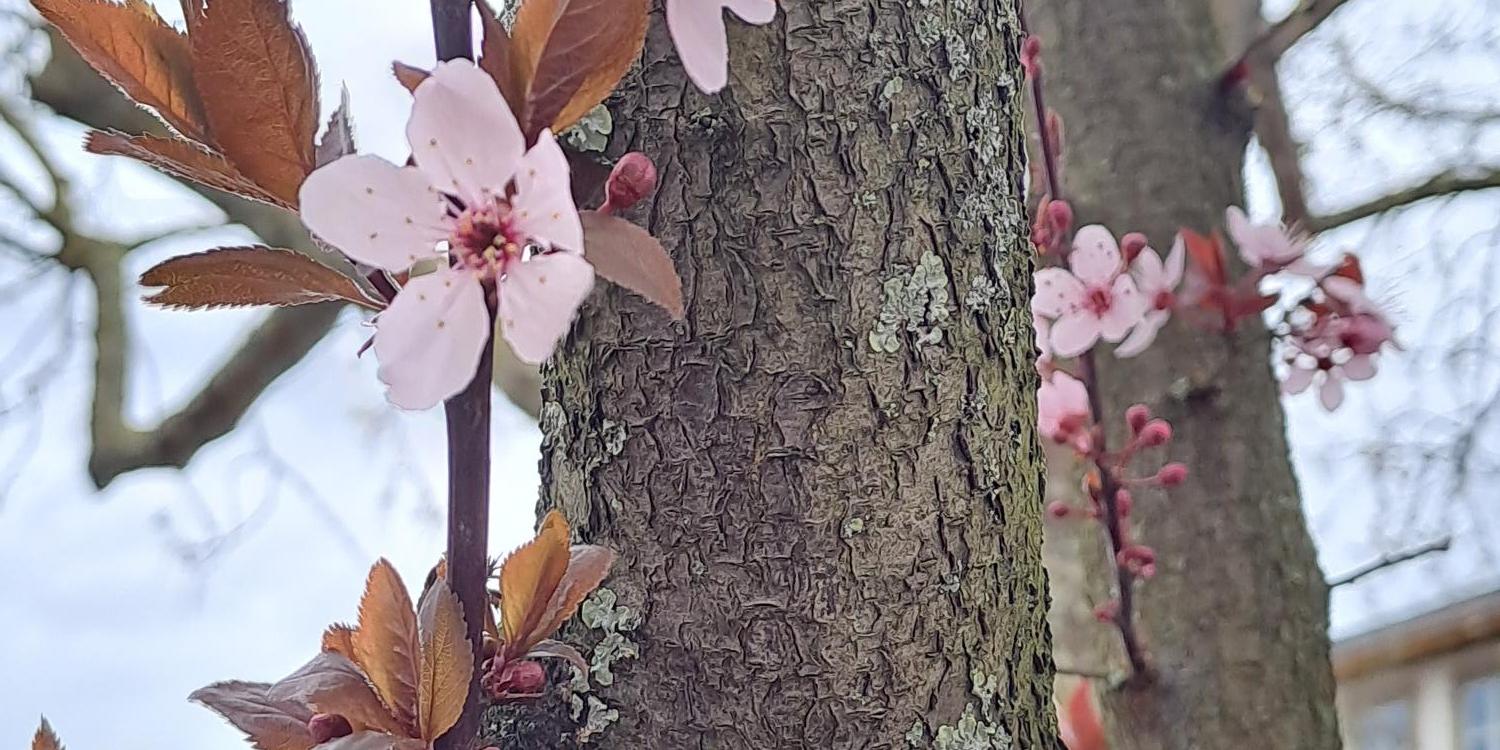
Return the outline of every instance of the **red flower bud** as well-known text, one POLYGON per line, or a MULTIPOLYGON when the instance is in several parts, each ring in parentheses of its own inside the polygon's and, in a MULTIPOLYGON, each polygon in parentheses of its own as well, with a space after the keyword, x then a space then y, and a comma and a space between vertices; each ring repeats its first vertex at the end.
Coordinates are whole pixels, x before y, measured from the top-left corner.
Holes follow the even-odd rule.
POLYGON ((495 702, 521 696, 536 696, 546 684, 546 674, 542 665, 534 661, 522 659, 501 664, 498 660, 492 660, 490 668, 482 679, 482 687, 488 697, 495 702))
POLYGON ((1099 605, 1095 608, 1093 613, 1095 618, 1102 623, 1112 623, 1118 618, 1120 605, 1118 600, 1112 599, 1099 605))
POLYGON ((1157 447, 1165 444, 1172 439, 1172 430, 1170 424, 1163 420, 1156 419, 1148 422, 1141 430, 1138 438, 1141 444, 1146 447, 1157 447))
POLYGON ((630 208, 653 192, 657 182, 657 170, 652 160, 641 152, 631 152, 626 154, 616 163, 606 184, 606 200, 599 212, 607 214, 617 214, 630 208))
POLYGON ((1131 494, 1128 490, 1122 488, 1116 491, 1115 501, 1117 514, 1121 517, 1129 517, 1133 505, 1133 498, 1131 494))
POLYGON ((308 730, 316 745, 353 734, 353 729, 350 723, 344 716, 337 714, 315 714, 308 722, 308 730))
POLYGON ((1121 239, 1121 249, 1124 254, 1126 264, 1131 263, 1143 251, 1148 247, 1148 239, 1144 234, 1137 232, 1133 232, 1125 234, 1121 239))
POLYGON ((1034 76, 1039 69, 1042 46, 1040 38, 1035 35, 1030 35, 1024 41, 1021 50, 1021 63, 1028 77, 1034 76))
POLYGON ((1047 512, 1052 518, 1059 519, 1067 518, 1073 510, 1068 504, 1062 501, 1054 501, 1047 506, 1047 512))
POLYGON ((1133 434, 1139 434, 1151 418, 1151 410, 1144 404, 1135 404, 1127 409, 1125 413, 1127 423, 1133 434))
POLYGON ((1182 484, 1186 479, 1188 475, 1188 469, 1183 463, 1171 463, 1162 467, 1156 476, 1156 481, 1163 486, 1168 487, 1174 487, 1182 484))
POLYGON ((1070 204, 1063 200, 1050 200, 1047 205, 1047 216, 1052 225, 1052 229, 1058 234, 1065 234, 1072 227, 1075 216, 1070 204))
POLYGON ((1156 559, 1154 550, 1143 545, 1131 545, 1122 549, 1117 556, 1117 563, 1132 574, 1147 575, 1142 572, 1148 567, 1151 567, 1151 575, 1155 573, 1154 566, 1156 559))

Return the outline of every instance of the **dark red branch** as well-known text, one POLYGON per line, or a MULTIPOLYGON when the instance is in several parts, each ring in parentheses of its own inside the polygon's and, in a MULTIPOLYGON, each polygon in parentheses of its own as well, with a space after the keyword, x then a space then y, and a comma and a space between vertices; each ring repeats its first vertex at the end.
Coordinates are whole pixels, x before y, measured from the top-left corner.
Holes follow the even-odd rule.
MULTIPOLYGON (((1120 488, 1113 467, 1108 466, 1106 436, 1103 427, 1103 408, 1093 353, 1090 349, 1079 356, 1079 378, 1087 390, 1092 421, 1096 427, 1092 451, 1100 477, 1099 504, 1103 508, 1110 547, 1111 562, 1116 572, 1119 606, 1113 620, 1120 632, 1131 670, 1131 680, 1148 678, 1150 671, 1134 622, 1134 576, 1119 559, 1126 542, 1117 496, 1120 488)), ((1053 142, 1044 95, 1043 68, 1038 62, 1031 71, 1031 90, 1049 196, 1053 200, 1064 200, 1056 146, 1053 142)), ((1030 36, 1023 9, 1021 13, 1022 34, 1030 36)))
MULTIPOLYGON (((436 750, 469 750, 477 741, 482 710, 479 686, 482 630, 488 604, 486 584, 489 575, 487 534, 489 513, 491 385, 493 365, 493 338, 487 340, 476 372, 468 387, 445 403, 448 445, 448 480, 449 484, 447 554, 449 583, 461 604, 467 628, 466 636, 474 658, 473 677, 461 717, 452 729, 435 743, 436 750)), ((473 59, 471 0, 431 0, 435 51, 438 60, 473 59)))

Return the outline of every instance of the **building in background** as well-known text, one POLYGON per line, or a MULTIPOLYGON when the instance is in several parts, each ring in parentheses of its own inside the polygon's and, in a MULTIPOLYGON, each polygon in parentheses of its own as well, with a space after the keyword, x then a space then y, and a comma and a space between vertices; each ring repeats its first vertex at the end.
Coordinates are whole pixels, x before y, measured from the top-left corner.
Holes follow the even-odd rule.
POLYGON ((1338 686, 1338 707, 1347 750, 1500 750, 1500 589, 1339 642, 1334 647, 1333 659, 1338 686))

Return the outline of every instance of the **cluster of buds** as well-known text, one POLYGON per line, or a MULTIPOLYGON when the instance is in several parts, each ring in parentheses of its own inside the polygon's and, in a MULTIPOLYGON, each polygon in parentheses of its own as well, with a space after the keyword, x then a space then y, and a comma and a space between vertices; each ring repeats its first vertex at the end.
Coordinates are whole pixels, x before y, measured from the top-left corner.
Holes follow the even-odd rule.
POLYGON ((484 671, 481 677, 481 687, 487 699, 492 703, 499 703, 540 697, 548 681, 543 665, 536 661, 525 659, 505 660, 497 657, 486 662, 484 671))
POLYGON ((1153 417, 1147 405, 1137 403, 1125 411, 1125 420, 1131 437, 1121 450, 1107 455, 1090 455, 1101 469, 1086 475, 1085 489, 1091 505, 1081 508, 1061 500, 1048 505, 1048 514, 1054 519, 1083 518, 1098 521, 1106 531, 1118 566, 1133 577, 1150 579, 1156 572, 1155 550, 1134 541, 1130 522, 1135 502, 1135 492, 1145 488, 1173 488, 1186 481, 1188 470, 1183 463, 1166 463, 1147 475, 1130 475, 1130 467, 1143 451, 1168 446, 1173 436, 1171 425, 1165 420, 1153 417))

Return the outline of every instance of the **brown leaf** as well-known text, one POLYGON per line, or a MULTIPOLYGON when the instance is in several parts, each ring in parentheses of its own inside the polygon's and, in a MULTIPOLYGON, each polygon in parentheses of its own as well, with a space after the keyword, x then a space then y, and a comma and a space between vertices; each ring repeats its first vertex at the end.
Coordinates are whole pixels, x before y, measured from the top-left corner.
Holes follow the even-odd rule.
POLYGON ((322 138, 317 144, 315 157, 316 167, 322 167, 344 156, 354 154, 356 150, 353 125, 350 115, 350 105, 348 88, 342 89, 340 105, 330 117, 322 138))
POLYGON ((168 26, 146 0, 128 0, 123 4, 105 0, 33 0, 37 10, 55 26, 88 63, 116 85, 132 100, 155 111, 161 119, 186 137, 205 143, 212 143, 203 104, 195 85, 189 41, 184 35, 168 26))
POLYGON ((287 208, 288 204, 258 186, 221 155, 184 139, 149 135, 132 136, 113 132, 94 131, 89 134, 85 144, 86 150, 97 154, 125 156, 139 160, 168 174, 195 182, 222 191, 287 208))
POLYGON ((233 681, 217 683, 200 689, 190 695, 190 700, 198 702, 218 713, 247 735, 255 747, 261 750, 309 750, 315 743, 306 725, 313 712, 305 706, 294 702, 272 700, 267 696, 268 684, 233 681))
POLYGON ((339 714, 348 719, 355 731, 370 729, 391 733, 401 733, 405 730, 381 702, 362 671, 348 658, 338 653, 322 652, 295 672, 270 687, 266 696, 273 701, 289 701, 309 705, 319 713, 339 714))
POLYGON ((526 81, 522 76, 522 72, 513 59, 514 50, 509 33, 494 14, 481 8, 483 35, 479 65, 484 70, 495 80, 503 96, 520 122, 525 122, 526 81))
POLYGON ((338 738, 318 746, 318 750, 422 750, 428 745, 420 740, 393 736, 389 734, 370 731, 364 731, 338 738))
POLYGON ((503 563, 501 571, 501 626, 507 650, 524 650, 521 644, 547 613, 547 606, 566 574, 569 557, 569 527, 560 512, 553 510, 547 514, 536 537, 513 552, 503 563))
POLYGON ((318 125, 316 70, 304 35, 289 19, 287 0, 214 0, 200 13, 189 17, 189 30, 197 81, 207 118, 221 151, 244 175, 287 204, 296 206, 301 182, 316 165, 314 140, 318 125))
POLYGON ((427 70, 397 61, 392 63, 392 71, 398 82, 411 93, 415 93, 416 88, 431 74, 427 70))
POLYGON ((549 601, 543 617, 525 639, 527 649, 551 636, 575 613, 581 602, 599 586, 607 575, 616 557, 614 550, 594 545, 575 545, 571 550, 567 569, 557 589, 549 601))
POLYGON ((419 719, 420 737, 429 741, 439 738, 458 721, 468 696, 474 663, 474 656, 466 639, 467 630, 460 602, 449 586, 446 577, 438 577, 424 603, 419 619, 422 642, 422 660, 419 690, 419 719))
POLYGON ((641 52, 647 24, 649 0, 527 0, 519 9, 513 29, 510 59, 514 74, 527 82, 526 115, 522 127, 529 138, 549 126, 556 132, 566 129, 606 98, 641 52))
POLYGON ((418 679, 420 668, 420 643, 415 612, 408 592, 394 568, 388 561, 380 559, 371 570, 359 612, 359 626, 352 639, 357 661, 389 710, 409 729, 416 730, 419 704, 418 679))
POLYGON ((353 637, 355 629, 347 625, 335 624, 325 630, 322 639, 322 652, 339 654, 351 660, 355 660, 353 644, 353 637))
POLYGON ((64 750, 64 747, 47 720, 43 717, 32 741, 32 750, 64 750))
POLYGON ((619 218, 594 211, 581 211, 580 216, 584 232, 585 256, 600 276, 633 291, 664 309, 676 319, 682 319, 685 311, 680 280, 670 257, 659 241, 639 226, 619 218))
POLYGON ((216 249, 172 258, 147 270, 140 279, 141 285, 165 288, 145 298, 148 303, 190 309, 260 305, 289 306, 336 300, 347 301, 377 310, 378 305, 363 294, 353 280, 295 251, 257 246, 216 249))

